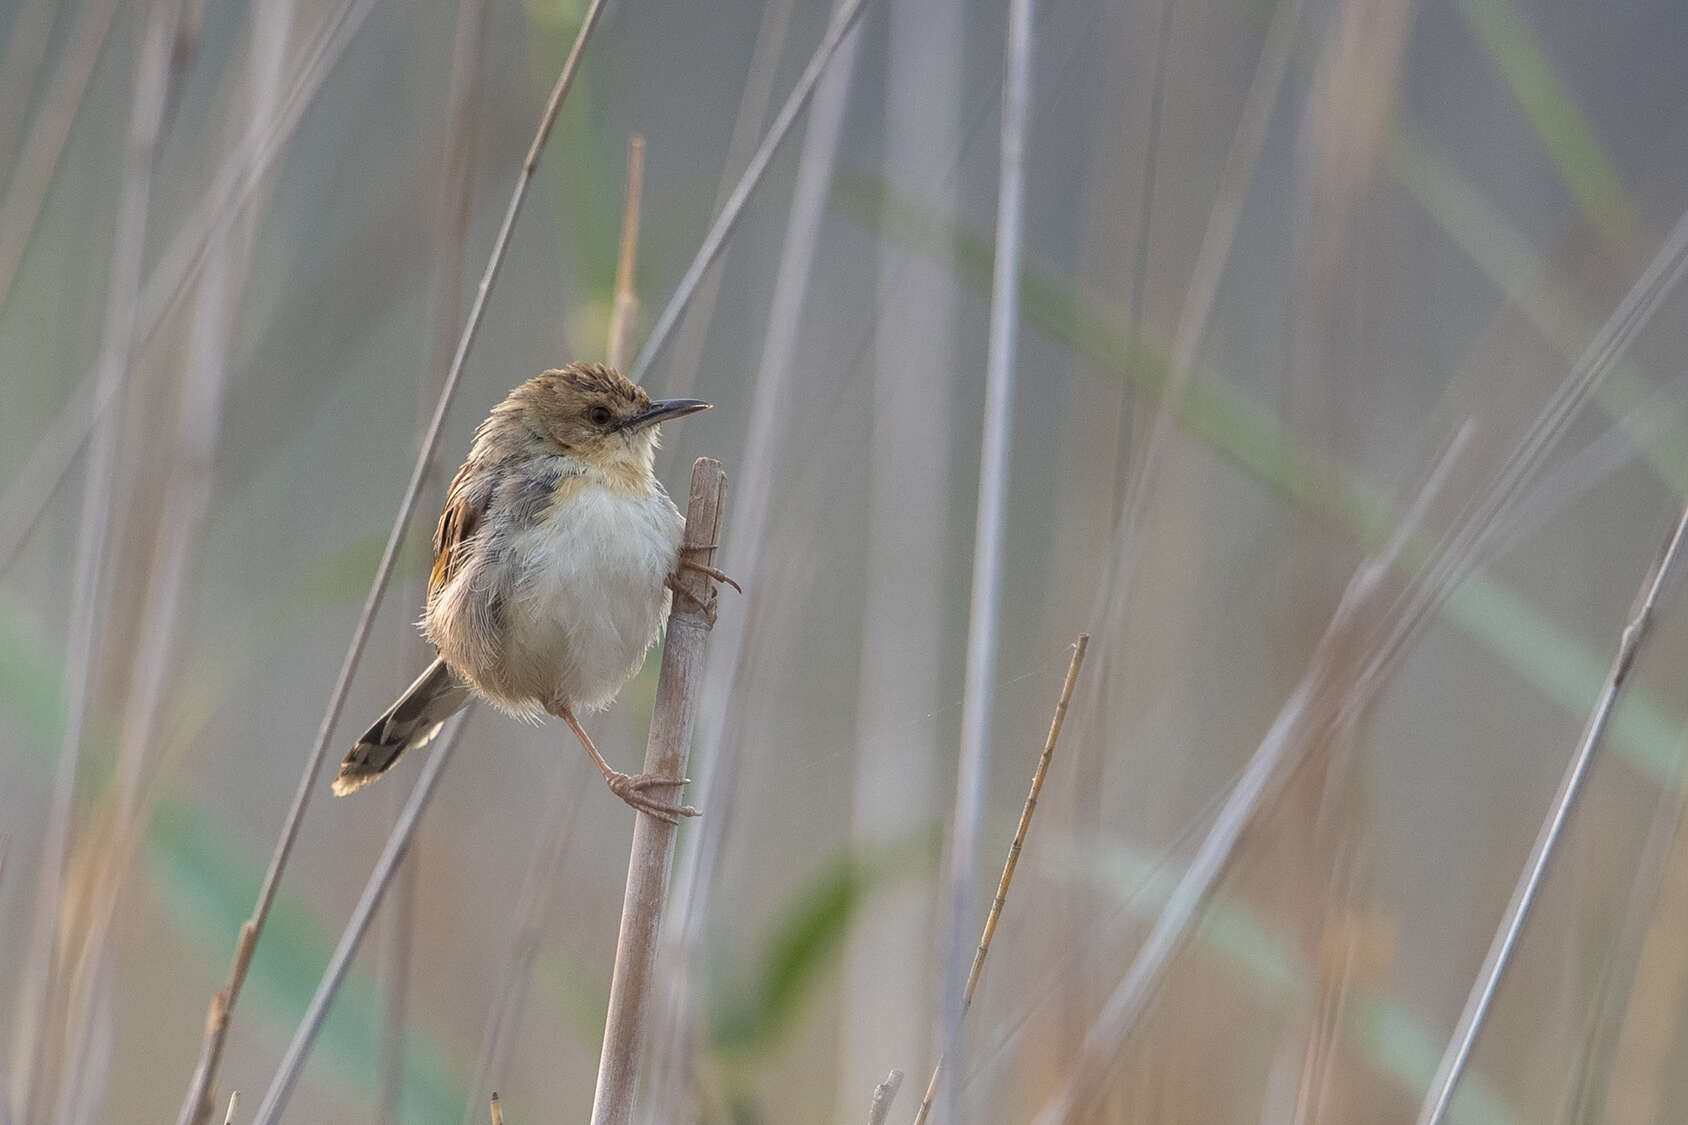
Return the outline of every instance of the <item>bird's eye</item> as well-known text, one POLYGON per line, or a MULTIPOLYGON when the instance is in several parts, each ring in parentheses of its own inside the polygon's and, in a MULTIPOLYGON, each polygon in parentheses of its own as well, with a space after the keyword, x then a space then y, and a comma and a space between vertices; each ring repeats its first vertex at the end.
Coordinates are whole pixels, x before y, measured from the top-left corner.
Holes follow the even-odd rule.
POLYGON ((589 421, 596 425, 606 425, 611 421, 612 413, 607 407, 601 405, 590 408, 587 414, 589 421))

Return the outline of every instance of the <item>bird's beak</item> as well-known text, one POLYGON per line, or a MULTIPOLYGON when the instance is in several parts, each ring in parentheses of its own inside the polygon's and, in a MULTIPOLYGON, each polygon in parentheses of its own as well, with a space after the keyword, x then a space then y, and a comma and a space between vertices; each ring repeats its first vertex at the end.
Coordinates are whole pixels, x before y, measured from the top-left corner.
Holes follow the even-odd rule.
POLYGON ((654 401, 646 410, 625 420, 619 428, 624 429, 640 429, 669 420, 712 408, 713 404, 705 401, 694 399, 680 398, 654 401))

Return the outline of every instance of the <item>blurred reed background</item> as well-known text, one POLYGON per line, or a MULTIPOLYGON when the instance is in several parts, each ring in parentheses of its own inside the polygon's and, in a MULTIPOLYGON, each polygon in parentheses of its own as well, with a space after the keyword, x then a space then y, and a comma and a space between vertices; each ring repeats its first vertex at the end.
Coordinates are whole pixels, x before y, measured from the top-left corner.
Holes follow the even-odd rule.
MULTIPOLYGON (((978 822, 954 823, 974 571, 1008 3, 869 2, 646 383, 720 407, 671 431, 658 469, 680 495, 693 456, 720 457, 730 478, 722 565, 747 591, 723 595, 692 767, 702 819, 682 827, 644 1120, 742 1122, 859 1121, 889 1068, 910 1075, 890 1120, 911 1117, 943 1037, 952 871, 968 875, 972 950, 1078 632, 1095 639, 936 1121, 1409 1122, 1417 1118, 1648 571, 1688 492, 1688 295, 1674 290, 1688 190, 1688 8, 1662 0, 1038 0, 1033 9, 1017 312, 1000 535, 1002 594, 988 677, 978 822), (1118 996, 1261 746, 1284 754, 1140 1010, 1121 1022, 1118 996)), ((0 4, 0 778, 0 1122, 173 1121, 197 1059, 206 1011, 256 893, 534 126, 585 12, 581 0, 3 0, 0 4)), ((474 715, 289 1105, 290 1121, 481 1122, 494 1088, 511 1123, 583 1119, 591 1103, 631 822, 565 732, 474 715)), ((828 25, 824 2, 610 2, 549 142, 445 429, 438 460, 449 472, 487 407, 540 369, 607 354, 630 135, 645 137, 634 340, 641 342, 828 25)), ((1688 834, 1681 833, 1688 610, 1669 584, 1464 1069, 1448 1121, 1674 1123, 1688 1110, 1688 834)), ((256 1106, 422 763, 378 791, 312 801, 230 1027, 218 1088, 256 1106)), ((423 497, 329 751, 335 755, 421 666, 414 628, 439 478, 423 497)), ((593 731, 618 765, 640 760, 656 657, 593 731)))

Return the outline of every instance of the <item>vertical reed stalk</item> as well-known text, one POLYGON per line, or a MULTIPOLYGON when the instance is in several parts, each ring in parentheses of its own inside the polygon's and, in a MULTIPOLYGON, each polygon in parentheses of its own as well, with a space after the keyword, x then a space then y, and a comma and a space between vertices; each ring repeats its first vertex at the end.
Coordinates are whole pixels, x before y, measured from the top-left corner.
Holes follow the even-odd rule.
MULTIPOLYGON (((624 1125, 632 1119, 640 1071, 639 1064, 652 1012, 653 973, 676 825, 649 814, 637 814, 592 1117, 593 1125, 624 1125)), ((685 568, 676 574, 676 592, 668 623, 643 772, 675 779, 676 792, 684 776, 702 685, 705 653, 714 615, 714 590, 710 578, 685 568)), ((713 561, 719 537, 725 477, 718 461, 700 457, 693 465, 682 556, 705 564, 713 561)))
POLYGON ((942 912, 943 1002, 934 1037, 939 1058, 951 1058, 949 1107, 956 1120, 965 1119, 954 1077, 958 1067, 968 925, 976 892, 978 838, 988 773, 1000 606, 1016 346, 1019 315, 1019 275, 1024 213, 1024 168, 1027 125, 1030 116, 1033 0, 1011 0, 1008 11, 1002 99, 997 210, 983 423, 958 771, 942 912))
POLYGON ((636 286, 637 251, 644 167, 645 142, 642 135, 635 134, 629 139, 623 213, 611 319, 608 333, 607 360, 610 367, 620 371, 631 358, 639 308, 636 286))
MULTIPOLYGON (((1047 776, 1086 654, 1090 638, 1088 634, 1079 634, 1064 682, 1007 857, 970 969, 962 1002, 963 1016, 970 1007, 995 934, 1040 795, 1047 776)), ((914 1125, 925 1125, 936 1095, 945 1060, 941 1055, 934 1068, 925 1094, 914 1119, 914 1125)))
MULTIPOLYGON (((855 777, 850 826, 852 845, 865 850, 924 830, 940 798, 939 763, 948 756, 949 742, 940 724, 908 724, 902 717, 935 714, 950 701, 944 660, 907 661, 906 654, 945 652, 946 550, 950 540, 957 297, 954 279, 907 248, 882 239, 875 245, 871 409, 860 651, 856 671, 855 777)), ((925 879, 882 888, 862 902, 845 938, 835 1121, 858 1114, 860 1090, 890 1065, 924 1058, 929 1041, 932 904, 931 886, 925 879)), ((935 137, 962 136, 962 63, 969 8, 964 0, 928 0, 889 7, 882 174, 889 184, 932 185, 921 196, 945 213, 955 210, 959 196, 935 137)))
MULTIPOLYGON (((713 813, 701 822, 677 872, 676 908, 665 920, 664 1018, 657 1023, 664 1039, 652 1053, 655 1097, 665 1097, 681 1087, 688 1059, 685 974, 690 953, 708 911, 706 874, 713 868, 730 814, 731 781, 738 765, 740 747, 723 738, 729 698, 762 605, 758 590, 781 437, 793 387, 802 365, 794 362, 798 329, 814 265, 860 38, 848 34, 865 5, 859 0, 839 0, 826 34, 696 255, 688 277, 699 278, 719 251, 722 234, 765 172, 772 153, 812 94, 814 100, 799 159, 786 231, 775 272, 772 301, 754 383, 740 478, 742 486, 732 502, 731 521, 739 547, 728 555, 728 566, 748 591, 744 616, 727 621, 718 642, 719 653, 706 693, 722 704, 711 708, 697 739, 700 758, 696 791, 712 803, 713 813)), ((677 1106, 653 1105, 654 1119, 667 1120, 682 1112, 677 1106)), ((696 289, 683 281, 669 308, 696 289)), ((650 354, 660 343, 655 329, 643 349, 650 354)))
POLYGON ((1467 999, 1417 1118, 1419 1125, 1438 1125, 1443 1119, 1523 929, 1559 839, 1638 656, 1651 633, 1661 595, 1676 570, 1684 539, 1688 534, 1688 507, 1684 507, 1669 539, 1638 590, 1634 612, 1622 632, 1606 681, 1566 770, 1467 999))

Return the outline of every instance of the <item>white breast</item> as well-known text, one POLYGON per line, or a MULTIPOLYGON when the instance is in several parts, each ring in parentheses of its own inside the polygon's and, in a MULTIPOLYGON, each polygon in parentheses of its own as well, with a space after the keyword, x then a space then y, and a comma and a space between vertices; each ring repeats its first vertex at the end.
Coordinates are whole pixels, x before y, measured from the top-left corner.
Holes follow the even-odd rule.
POLYGON ((637 497, 598 486, 589 486, 555 505, 546 521, 513 537, 512 548, 520 572, 510 610, 504 666, 515 680, 543 669, 550 682, 533 687, 542 700, 559 701, 578 711, 606 707, 638 669, 665 621, 670 595, 665 581, 675 566, 684 520, 665 493, 637 497))

